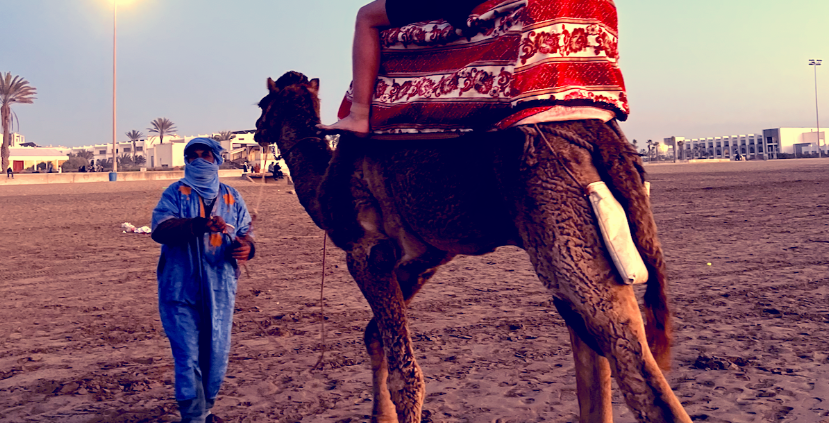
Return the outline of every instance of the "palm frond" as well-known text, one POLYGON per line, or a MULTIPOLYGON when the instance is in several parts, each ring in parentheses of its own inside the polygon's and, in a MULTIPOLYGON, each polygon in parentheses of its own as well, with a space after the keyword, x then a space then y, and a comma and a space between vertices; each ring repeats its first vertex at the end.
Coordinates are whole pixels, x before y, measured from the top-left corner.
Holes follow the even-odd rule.
POLYGON ((33 103, 36 93, 36 89, 30 85, 28 81, 18 76, 12 77, 11 72, 6 72, 0 79, 0 101, 5 107, 15 103, 24 104, 29 104, 33 103))
POLYGON ((131 141, 135 141, 140 140, 143 136, 143 134, 139 131, 135 130, 131 130, 125 134, 131 141))
POLYGON ((152 121, 151 122, 152 127, 148 128, 149 131, 153 133, 162 133, 167 134, 176 130, 175 124, 167 118, 159 118, 152 121))
POLYGON ((227 141, 232 140, 235 135, 232 131, 220 131, 217 135, 212 138, 218 141, 227 141))

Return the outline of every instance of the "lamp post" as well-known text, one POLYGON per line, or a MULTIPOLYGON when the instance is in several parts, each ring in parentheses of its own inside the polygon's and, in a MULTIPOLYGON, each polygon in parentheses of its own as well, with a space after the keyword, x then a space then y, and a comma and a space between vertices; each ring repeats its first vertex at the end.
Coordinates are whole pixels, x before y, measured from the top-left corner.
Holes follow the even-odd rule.
POLYGON ((118 0, 114 0, 113 3, 113 109, 113 121, 112 125, 113 147, 112 152, 113 168, 112 173, 110 176, 110 180, 114 180, 113 178, 117 177, 117 139, 116 135, 117 131, 116 126, 116 117, 117 103, 116 99, 117 87, 117 12, 118 0))
POLYGON ((809 65, 814 67, 815 88, 816 110, 817 135, 817 142, 819 153, 819 157, 823 157, 820 141, 820 126, 819 122, 818 101, 817 81, 816 74, 817 67, 821 65, 821 59, 809 59, 809 65))

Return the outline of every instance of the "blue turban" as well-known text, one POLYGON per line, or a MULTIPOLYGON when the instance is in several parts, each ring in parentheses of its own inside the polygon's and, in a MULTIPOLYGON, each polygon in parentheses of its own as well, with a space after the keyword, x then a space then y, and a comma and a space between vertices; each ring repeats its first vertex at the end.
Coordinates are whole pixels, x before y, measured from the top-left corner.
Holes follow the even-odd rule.
POLYGON ((222 150, 221 143, 209 138, 194 138, 188 142, 184 150, 186 160, 188 151, 195 145, 199 144, 211 150, 214 157, 214 164, 200 158, 195 159, 185 165, 185 177, 181 179, 182 182, 194 189, 201 198, 212 200, 218 196, 219 188, 219 177, 218 175, 219 167, 223 162, 221 154, 222 150))

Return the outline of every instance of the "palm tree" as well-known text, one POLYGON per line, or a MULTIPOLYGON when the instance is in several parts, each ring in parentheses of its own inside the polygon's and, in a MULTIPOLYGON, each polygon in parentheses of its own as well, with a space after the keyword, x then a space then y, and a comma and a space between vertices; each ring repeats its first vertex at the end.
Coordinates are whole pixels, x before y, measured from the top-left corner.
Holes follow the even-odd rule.
POLYGON ((130 157, 130 155, 126 153, 122 153, 118 158, 118 164, 123 166, 126 167, 134 165, 134 161, 132 157, 130 157))
POLYGON ((656 144, 652 140, 648 140, 646 144, 647 144, 648 152, 648 161, 650 162, 652 161, 653 151, 655 150, 656 144))
POLYGON ((133 130, 126 133, 126 136, 130 139, 132 143, 133 157, 133 161, 135 161, 136 155, 136 142, 141 139, 143 135, 140 131, 134 130, 133 130))
POLYGON ((77 152, 75 156, 83 158, 86 160, 92 160, 94 157, 94 152, 90 151, 84 149, 77 152))
POLYGON ((229 131, 220 131, 217 135, 213 136, 213 139, 217 141, 228 141, 232 140, 235 135, 233 132, 229 131))
POLYGON ((0 153, 1 158, 0 163, 4 172, 9 166, 9 160, 10 152, 9 148, 11 140, 10 133, 10 129, 12 122, 12 116, 15 116, 11 109, 11 105, 15 103, 26 104, 31 104, 35 98, 36 89, 29 85, 28 81, 18 76, 13 77, 9 71, 4 74, 0 73, 0 119, 2 122, 3 135, 1 152, 0 153))
POLYGON ((174 133, 177 129, 172 121, 166 118, 157 118, 151 122, 152 127, 148 128, 149 132, 158 134, 160 139, 160 144, 163 144, 163 140, 164 136, 174 133))

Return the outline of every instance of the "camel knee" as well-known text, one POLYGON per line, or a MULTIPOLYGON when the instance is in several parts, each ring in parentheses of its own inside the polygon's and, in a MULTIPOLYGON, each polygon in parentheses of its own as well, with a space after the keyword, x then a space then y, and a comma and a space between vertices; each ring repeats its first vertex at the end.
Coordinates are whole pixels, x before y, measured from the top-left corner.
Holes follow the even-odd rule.
POLYGON ((381 274, 391 274, 393 271, 397 262, 397 257, 396 246, 392 240, 388 239, 380 239, 373 244, 369 249, 367 256, 367 263, 368 268, 372 273, 381 274))
POLYGON ((553 302, 557 310, 573 333, 586 345, 600 356, 604 356, 602 349, 594 336, 590 333, 584 318, 578 312, 574 310, 570 303, 554 297, 553 302))
POLYGON ((366 327, 364 335, 364 341, 366 348, 374 361, 375 355, 379 355, 382 357, 383 353, 383 349, 382 339, 376 319, 372 319, 366 327))
POLYGON ((621 344, 641 345, 644 349, 648 349, 644 328, 644 323, 634 296, 630 287, 620 287, 605 298, 578 302, 558 298, 554 298, 553 302, 560 314, 567 324, 582 341, 599 355, 608 357, 614 354, 614 350, 621 344))
POLYGON ((396 246, 393 241, 387 238, 379 236, 366 236, 353 245, 347 256, 347 263, 350 271, 359 284, 364 279, 375 279, 371 276, 379 276, 386 277, 391 275, 396 265, 398 255, 396 246))

